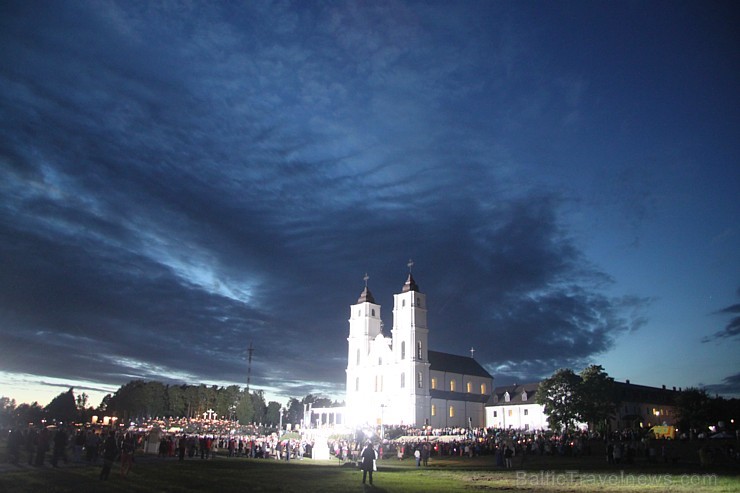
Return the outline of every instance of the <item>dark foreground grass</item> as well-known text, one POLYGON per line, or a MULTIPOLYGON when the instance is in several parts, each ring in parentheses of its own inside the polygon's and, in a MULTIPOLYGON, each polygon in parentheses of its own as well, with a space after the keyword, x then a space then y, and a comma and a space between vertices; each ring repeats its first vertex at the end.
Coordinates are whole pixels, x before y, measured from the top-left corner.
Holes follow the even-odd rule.
POLYGON ((270 460, 240 459, 190 460, 180 463, 175 460, 140 456, 128 478, 120 478, 118 464, 114 468, 108 481, 99 481, 100 466, 66 466, 55 469, 48 467, 40 468, 6 469, 0 475, 0 492, 14 493, 37 492, 216 492, 220 493, 239 492, 426 492, 487 491, 498 490, 542 492, 618 492, 655 491, 686 492, 740 492, 740 475, 734 469, 701 470, 692 466, 683 467, 635 466, 629 469, 606 469, 597 463, 571 459, 542 462, 533 461, 523 465, 524 469, 508 471, 496 468, 491 458, 453 458, 435 459, 429 468, 416 469, 412 461, 398 462, 394 460, 381 461, 373 487, 361 485, 362 473, 354 467, 340 466, 337 462, 304 460, 287 463, 270 460))

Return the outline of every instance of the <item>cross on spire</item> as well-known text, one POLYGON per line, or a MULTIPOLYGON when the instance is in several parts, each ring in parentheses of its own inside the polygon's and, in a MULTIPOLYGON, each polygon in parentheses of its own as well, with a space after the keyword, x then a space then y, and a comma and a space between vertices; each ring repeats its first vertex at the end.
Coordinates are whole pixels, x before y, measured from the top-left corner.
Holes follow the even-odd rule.
POLYGON ((471 355, 471 358, 475 358, 474 357, 475 350, 474 347, 471 347, 470 351, 471 355))
POLYGON ((409 273, 411 273, 414 263, 412 259, 409 259, 407 265, 409 269, 409 273))
POLYGON ((365 282, 365 287, 367 288, 369 277, 369 276, 366 272, 363 278, 363 279, 365 282))

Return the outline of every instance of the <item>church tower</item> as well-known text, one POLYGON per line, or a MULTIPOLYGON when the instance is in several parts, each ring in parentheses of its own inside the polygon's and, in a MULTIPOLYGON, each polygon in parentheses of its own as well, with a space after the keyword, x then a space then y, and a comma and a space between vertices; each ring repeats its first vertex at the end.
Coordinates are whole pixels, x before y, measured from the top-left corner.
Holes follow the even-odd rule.
POLYGON ((403 411, 402 422, 418 425, 425 423, 431 416, 431 401, 429 385, 430 379, 430 365, 428 357, 428 337, 426 297, 419 289, 411 273, 413 262, 409 260, 409 274, 400 294, 394 294, 392 341, 394 357, 400 371, 401 388, 399 398, 403 411))
POLYGON ((375 364, 369 360, 373 341, 382 333, 382 325, 380 307, 375 300, 367 285, 368 276, 365 274, 365 287, 356 304, 350 306, 347 367, 346 374, 346 405, 355 420, 363 420, 363 408, 367 403, 367 395, 372 390, 374 374, 370 369, 375 364))

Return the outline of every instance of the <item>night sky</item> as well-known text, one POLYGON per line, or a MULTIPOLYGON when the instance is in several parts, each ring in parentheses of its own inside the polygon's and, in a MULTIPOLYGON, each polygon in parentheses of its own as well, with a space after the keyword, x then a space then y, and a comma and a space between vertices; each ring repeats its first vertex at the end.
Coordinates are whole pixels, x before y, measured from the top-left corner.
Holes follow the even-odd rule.
POLYGON ((414 277, 427 297, 430 349, 474 356, 502 384, 533 382, 560 368, 601 364, 616 380, 659 386, 700 386, 726 396, 740 395, 740 33, 736 2, 251 1, 247 2, 21 1, 0 2, 0 395, 43 404, 72 385, 97 405, 104 394, 135 378, 173 383, 247 386, 247 347, 254 346, 250 386, 281 402, 313 393, 344 399, 349 309, 363 289, 365 272, 390 336, 393 294, 401 291, 412 258, 414 277))

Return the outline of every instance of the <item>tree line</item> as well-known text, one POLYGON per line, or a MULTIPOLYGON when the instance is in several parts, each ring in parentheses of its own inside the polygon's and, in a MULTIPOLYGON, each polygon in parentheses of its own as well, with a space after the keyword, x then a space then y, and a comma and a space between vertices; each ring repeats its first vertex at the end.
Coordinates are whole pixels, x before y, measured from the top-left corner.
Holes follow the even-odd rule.
POLYGON ((299 424, 303 418, 304 404, 311 404, 315 407, 335 407, 341 404, 328 398, 310 394, 301 399, 290 398, 286 407, 275 401, 266 402, 264 391, 258 390, 249 392, 239 386, 174 385, 153 381, 133 380, 121 386, 115 393, 106 395, 96 409, 88 405, 88 396, 84 392, 75 396, 73 387, 60 394, 44 407, 36 403, 16 405, 15 401, 6 397, 0 397, 0 427, 8 428, 43 422, 89 422, 93 416, 114 416, 124 421, 153 418, 203 418, 210 411, 215 418, 238 421, 242 424, 256 423, 271 427, 283 423, 299 424))

